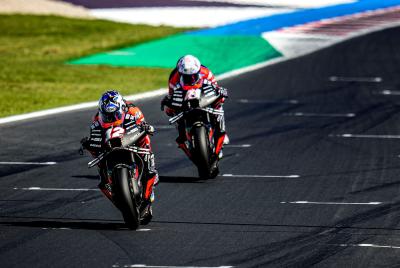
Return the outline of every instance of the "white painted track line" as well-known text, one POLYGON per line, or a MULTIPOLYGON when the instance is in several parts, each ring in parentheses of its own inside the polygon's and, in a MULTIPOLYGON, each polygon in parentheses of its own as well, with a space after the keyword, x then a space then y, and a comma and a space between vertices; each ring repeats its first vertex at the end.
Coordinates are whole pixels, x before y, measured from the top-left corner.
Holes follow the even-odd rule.
POLYGON ((200 266, 156 266, 143 264, 139 264, 123 265, 116 264, 111 267, 116 268, 122 267, 125 268, 232 268, 235 266, 212 266, 214 267, 206 266, 208 267, 200 266))
POLYGON ((241 99, 237 100, 238 103, 247 104, 280 104, 278 103, 287 104, 297 104, 300 102, 297 100, 292 99, 286 100, 265 100, 247 99, 241 99))
MULTIPOLYGON (((24 120, 36 118, 57 114, 84 109, 98 106, 98 101, 92 101, 94 102, 89 102, 68 106, 57 108, 40 111, 24 114, 13 116, 2 118, 0 118, 0 124, 10 123, 19 121, 24 120)), ((125 99, 130 101, 141 100, 158 96, 161 96, 167 93, 167 88, 162 88, 157 90, 148 92, 141 93, 133 95, 126 96, 125 99)))
POLYGON ((163 25, 177 27, 193 27, 200 28, 221 26, 246 20, 294 11, 293 8, 273 7, 236 7, 200 6, 175 7, 171 6, 163 7, 143 7, 139 8, 131 7, 109 8, 98 8, 89 10, 90 14, 98 19, 102 19, 133 24, 144 24, 156 26, 163 25), (201 14, 201 16, 196 16, 196 19, 193 19, 193 14, 201 14))
MULTIPOLYGON (((222 147, 227 148, 249 148, 253 146, 250 144, 227 144, 229 145, 225 145, 222 147)), ((163 145, 170 147, 174 147, 178 145, 174 143, 167 143, 163 145)))
POLYGON ((396 249, 400 249, 400 246, 383 245, 371 244, 334 244, 335 246, 348 247, 359 247, 376 248, 381 248, 396 249))
POLYGON ((0 165, 55 165, 58 163, 56 162, 0 162, 0 165))
POLYGON ((223 174, 220 176, 225 177, 230 177, 247 178, 300 178, 300 175, 248 175, 230 174, 223 174))
POLYGON ((291 201, 289 202, 279 202, 282 204, 306 204, 325 205, 379 205, 384 204, 381 202, 369 202, 365 203, 357 202, 321 202, 303 201, 291 201))
POLYGON ((375 83, 379 83, 383 81, 384 80, 380 77, 347 77, 331 76, 330 78, 329 76, 329 81, 334 82, 358 82, 375 83))
POLYGON ((329 136, 333 137, 348 138, 364 138, 381 139, 400 139, 400 135, 376 135, 358 134, 334 134, 329 136))
POLYGON ((384 91, 380 91, 379 94, 384 95, 400 95, 400 91, 392 90, 382 90, 384 91))
POLYGON ((355 2, 355 0, 320 0, 316 1, 304 0, 198 0, 197 1, 220 2, 234 3, 243 4, 252 4, 270 6, 268 5, 275 6, 289 6, 297 8, 319 8, 332 5, 336 5, 340 4, 349 3, 355 2))
POLYGON ((33 187, 21 188, 15 187, 14 190, 34 191, 99 191, 99 189, 89 188, 51 188, 33 187))
POLYGON ((354 117, 357 115, 354 113, 343 113, 345 114, 337 113, 310 113, 300 112, 297 112, 293 113, 288 113, 282 114, 286 116, 303 117, 345 117, 349 118, 354 117))
POLYGON ((224 145, 224 148, 248 148, 252 146, 251 144, 227 144, 229 145, 224 145))

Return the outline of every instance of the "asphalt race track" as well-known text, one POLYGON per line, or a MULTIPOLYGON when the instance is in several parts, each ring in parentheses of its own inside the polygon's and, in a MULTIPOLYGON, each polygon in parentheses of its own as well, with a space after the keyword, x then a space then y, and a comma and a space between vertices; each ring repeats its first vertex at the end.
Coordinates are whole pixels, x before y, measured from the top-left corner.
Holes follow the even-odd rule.
POLYGON ((398 267, 400 263, 400 145, 400 27, 364 36, 306 56, 222 81, 222 85, 230 89, 230 98, 226 105, 227 121, 231 141, 221 165, 221 176, 209 181, 198 180, 196 170, 174 143, 177 131, 167 127, 167 117, 159 110, 159 99, 139 102, 149 122, 159 130, 152 139, 162 183, 158 186, 153 222, 136 232, 125 229, 121 215, 96 189, 98 181, 95 169, 87 170, 88 155, 82 157, 77 153, 80 138, 88 134, 93 109, 0 126, 1 162, 58 162, 54 165, 0 164, 0 267, 120 267, 143 264, 135 267, 174 266, 213 267, 226 266, 249 267, 398 267))

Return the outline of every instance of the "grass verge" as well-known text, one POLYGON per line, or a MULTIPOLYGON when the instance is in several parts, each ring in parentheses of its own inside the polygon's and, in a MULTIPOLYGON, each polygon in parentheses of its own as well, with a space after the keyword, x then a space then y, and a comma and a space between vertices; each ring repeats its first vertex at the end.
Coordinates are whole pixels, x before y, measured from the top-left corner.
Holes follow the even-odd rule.
POLYGON ((72 65, 64 64, 68 60, 91 54, 136 44, 178 33, 188 29, 168 27, 155 27, 143 25, 133 25, 97 20, 89 20, 73 19, 51 16, 17 15, 0 15, 0 117, 18 114, 83 102, 95 100, 107 89, 111 88, 116 89, 126 95, 167 86, 169 69, 155 68, 119 68, 104 66, 92 66, 72 65))

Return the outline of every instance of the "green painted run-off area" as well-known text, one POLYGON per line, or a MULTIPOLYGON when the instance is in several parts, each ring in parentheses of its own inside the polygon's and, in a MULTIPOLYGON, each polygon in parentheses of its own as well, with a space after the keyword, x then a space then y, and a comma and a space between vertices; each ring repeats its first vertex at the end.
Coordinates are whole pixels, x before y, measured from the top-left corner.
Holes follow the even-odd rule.
POLYGON ((215 74, 219 74, 269 60, 282 55, 270 45, 266 40, 259 36, 203 36, 187 34, 179 34, 162 39, 122 49, 93 55, 68 62, 74 64, 105 65, 132 67, 152 67, 173 68, 180 57, 186 54, 192 54, 198 57, 202 63, 211 69, 215 74))

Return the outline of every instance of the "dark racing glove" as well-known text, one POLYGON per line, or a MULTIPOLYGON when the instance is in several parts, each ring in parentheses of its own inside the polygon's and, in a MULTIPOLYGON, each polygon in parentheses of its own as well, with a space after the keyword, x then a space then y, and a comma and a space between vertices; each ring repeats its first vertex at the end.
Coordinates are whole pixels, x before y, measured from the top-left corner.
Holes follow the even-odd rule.
POLYGON ((80 155, 83 155, 84 153, 84 149, 87 149, 89 142, 89 138, 87 137, 83 137, 85 138, 82 138, 80 142, 81 146, 78 152, 79 152, 80 155))
POLYGON ((145 132, 150 135, 153 135, 155 131, 154 127, 149 124, 146 122, 142 122, 140 125, 140 126, 144 132, 145 132))
POLYGON ((171 101, 169 96, 168 95, 164 97, 161 102, 161 111, 164 111, 164 107, 166 106, 170 106, 171 101))

